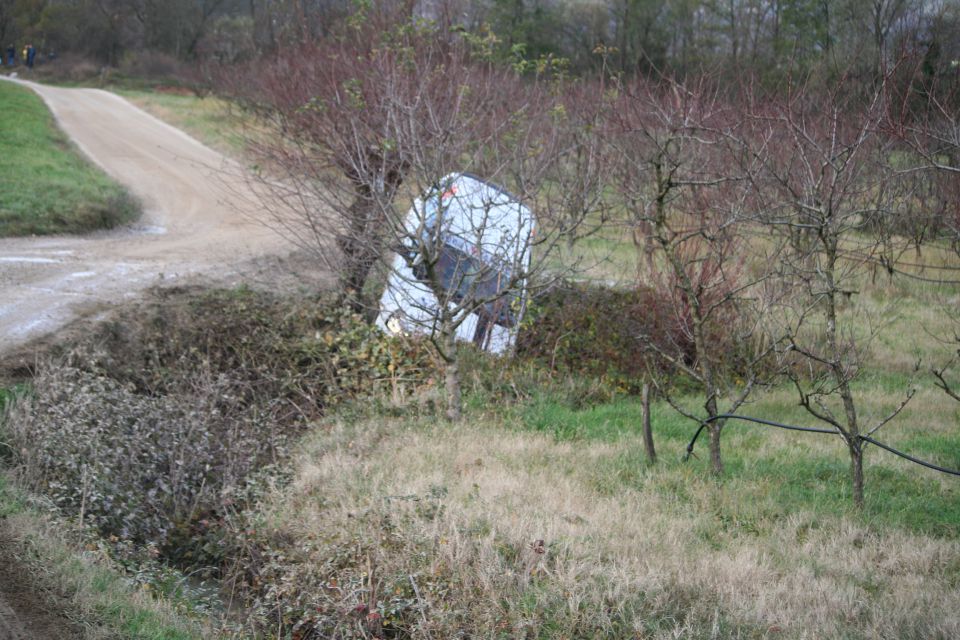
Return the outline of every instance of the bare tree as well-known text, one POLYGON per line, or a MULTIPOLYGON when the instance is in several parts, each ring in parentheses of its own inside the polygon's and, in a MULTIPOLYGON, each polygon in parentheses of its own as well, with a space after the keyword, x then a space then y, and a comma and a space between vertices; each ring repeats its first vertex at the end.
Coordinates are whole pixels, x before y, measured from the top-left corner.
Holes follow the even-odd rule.
POLYGON ((846 444, 850 456, 852 496, 856 507, 863 506, 863 435, 870 435, 897 416, 913 395, 911 388, 891 414, 865 425, 853 385, 860 372, 868 346, 879 330, 878 322, 856 303, 864 272, 888 238, 878 235, 883 227, 874 227, 872 233, 863 233, 867 220, 892 208, 903 193, 892 186, 900 174, 890 165, 891 142, 879 133, 886 106, 883 87, 864 98, 850 91, 841 80, 827 92, 811 91, 804 85, 791 87, 785 96, 753 107, 752 115, 765 140, 776 139, 777 145, 764 145, 764 173, 756 191, 764 196, 764 223, 789 244, 779 273, 797 294, 784 319, 788 343, 781 355, 791 364, 786 370, 807 413, 833 427, 846 444))
MULTIPOLYGON (((446 366, 447 417, 455 421, 461 414, 460 378, 457 337, 470 336, 478 347, 489 343, 497 326, 514 330, 522 312, 524 292, 546 286, 574 272, 577 263, 559 263, 553 259, 569 238, 603 222, 601 163, 595 138, 582 132, 598 120, 598 101, 590 101, 576 88, 564 93, 551 79, 510 77, 496 74, 487 94, 498 99, 476 104, 474 110, 453 113, 449 120, 414 116, 408 104, 397 103, 396 108, 406 116, 394 118, 393 137, 408 150, 408 189, 425 196, 415 201, 403 223, 389 226, 389 246, 398 247, 397 257, 388 268, 388 278, 431 292, 428 300, 419 302, 416 294, 405 300, 421 331, 426 329, 446 366), (504 188, 485 187, 474 193, 458 194, 440 177, 475 173, 504 188), (534 208, 536 231, 533 218, 525 218, 524 207, 534 208), (438 138, 445 140, 443 145, 423 144, 438 138), (464 207, 472 208, 469 216, 462 216, 464 207)), ((383 220, 399 220, 392 208, 382 212, 383 220)))
MULTIPOLYGON (((288 51, 268 67, 256 72, 252 83, 245 77, 229 88, 263 117, 266 135, 251 138, 251 148, 260 161, 263 178, 258 185, 277 229, 340 276, 342 294, 358 310, 370 307, 370 300, 364 290, 372 268, 384 253, 383 215, 400 191, 409 166, 409 152, 393 134, 391 118, 399 116, 394 105, 431 103, 416 116, 450 119, 469 95, 463 90, 465 55, 434 36, 429 26, 411 25, 403 15, 378 5, 377 10, 361 10, 341 26, 339 35, 288 51)), ((423 140, 422 144, 443 145, 443 139, 423 140)))
MULTIPOLYGON (((955 109, 960 100, 960 91, 952 82, 942 83, 924 78, 913 85, 914 91, 904 96, 903 105, 892 124, 892 129, 914 154, 916 161, 914 168, 920 179, 931 185, 937 206, 930 208, 938 223, 931 236, 946 242, 956 256, 960 259, 960 118, 955 109)), ((942 340, 952 352, 946 363, 930 368, 937 386, 953 399, 960 401, 960 383, 953 381, 950 374, 960 356, 960 314, 953 303, 943 304, 946 314, 952 319, 954 328, 951 336, 944 336, 942 340)), ((931 267, 933 273, 924 277, 925 280, 946 285, 960 285, 960 263, 931 267)))
POLYGON ((375 310, 378 291, 370 276, 379 273, 378 283, 397 276, 429 291, 434 301, 420 306, 417 323, 427 329, 447 367, 448 416, 458 419, 461 409, 456 333, 468 317, 512 323, 522 310, 509 308, 520 292, 545 275, 560 238, 578 229, 600 199, 585 192, 600 189, 585 138, 569 134, 583 123, 580 111, 564 105, 548 68, 531 79, 474 55, 471 40, 437 24, 410 19, 404 4, 360 10, 349 18, 338 35, 285 56, 259 76, 255 91, 246 93, 250 104, 265 116, 268 134, 252 141, 264 167, 258 184, 277 229, 339 274, 343 298, 358 311, 375 310), (513 192, 510 203, 522 203, 537 212, 536 236, 498 238, 505 204, 493 192, 465 228, 450 229, 449 202, 445 197, 453 176, 472 172, 513 192), (571 184, 572 176, 581 181, 577 198, 561 187, 571 184), (588 167, 587 183, 577 170, 588 167))
POLYGON ((614 182, 618 202, 624 211, 638 251, 638 282, 655 286, 676 327, 669 341, 645 337, 656 358, 698 383, 702 390, 705 416, 693 414, 672 399, 668 386, 661 382, 658 389, 678 412, 699 424, 709 424, 711 465, 715 475, 723 472, 719 438, 725 421, 717 417, 734 411, 746 401, 761 378, 759 364, 773 351, 758 330, 766 305, 761 284, 767 277, 764 268, 749 268, 743 257, 745 222, 751 200, 746 175, 753 169, 739 138, 739 118, 707 78, 686 84, 665 80, 653 84, 639 79, 622 87, 609 142, 618 159, 614 182))

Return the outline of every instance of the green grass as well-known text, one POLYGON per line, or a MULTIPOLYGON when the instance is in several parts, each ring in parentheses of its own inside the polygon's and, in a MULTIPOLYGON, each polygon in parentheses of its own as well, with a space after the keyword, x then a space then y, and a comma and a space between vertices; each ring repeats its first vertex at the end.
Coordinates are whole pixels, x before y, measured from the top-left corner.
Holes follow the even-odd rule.
POLYGON ((59 129, 40 98, 28 90, 7 82, 0 82, 0 111, 5 121, 0 131, 0 236, 19 236, 35 234, 79 233, 116 226, 135 218, 140 207, 127 191, 82 157, 59 129))
POLYGON ((192 640, 210 636, 199 623, 182 618, 162 602, 157 602, 136 589, 131 582, 114 570, 105 555, 91 550, 91 545, 82 551, 78 541, 71 540, 70 525, 53 520, 35 510, 21 492, 9 484, 4 476, 0 473, 0 526, 5 527, 12 548, 5 548, 3 552, 14 556, 36 571, 32 572, 35 588, 54 592, 63 597, 69 610, 64 613, 89 632, 82 637, 110 637, 134 640, 192 640))
MULTIPOLYGON (((793 513, 810 512, 837 517, 851 514, 848 456, 841 440, 836 436, 784 431, 732 420, 724 430, 722 445, 726 475, 720 482, 737 518, 747 517, 756 526, 772 523, 793 513)), ((697 489, 690 485, 692 472, 698 486, 709 476, 706 434, 702 434, 695 451, 700 456, 683 463, 681 459, 696 426, 662 402, 654 403, 650 414, 659 458, 657 473, 652 473, 646 459, 640 435, 641 407, 638 399, 626 398, 583 409, 570 408, 563 397, 544 396, 519 409, 517 418, 509 421, 526 429, 550 434, 557 440, 613 443, 619 452, 591 468, 594 488, 611 494, 653 483, 656 491, 679 503, 689 502, 697 489)), ((960 537, 960 484, 873 447, 868 448, 866 465, 866 505, 861 518, 876 525, 952 539, 960 537)), ((960 469, 960 430, 950 427, 949 410, 926 424, 909 418, 930 415, 923 405, 942 400, 931 392, 918 398, 919 405, 876 435, 882 441, 927 460, 960 469)), ((791 396, 782 389, 763 396, 739 413, 801 425, 820 426, 790 401, 791 396)), ((893 399, 882 393, 884 407, 876 407, 882 401, 869 397, 864 409, 880 414, 893 399)))

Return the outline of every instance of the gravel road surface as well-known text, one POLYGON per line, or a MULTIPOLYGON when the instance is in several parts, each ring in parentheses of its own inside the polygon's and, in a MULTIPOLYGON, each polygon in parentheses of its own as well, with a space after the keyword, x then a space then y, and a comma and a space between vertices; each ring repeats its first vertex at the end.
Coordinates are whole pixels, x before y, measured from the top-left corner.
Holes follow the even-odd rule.
MULTIPOLYGON (((286 242, 251 216, 256 200, 244 177, 242 168, 180 131, 146 113, 116 95, 101 90, 57 88, 22 82, 44 98, 60 125, 86 155, 140 199, 145 209, 141 219, 129 227, 90 235, 0 239, 0 355, 8 355, 86 315, 100 312, 155 285, 211 276, 220 281, 249 273, 253 265, 271 256, 284 256, 290 251, 286 242)), ((9 540, 0 521, 0 640, 37 640, 75 637, 58 613, 50 610, 46 600, 33 589, 24 568, 9 556, 9 540)))

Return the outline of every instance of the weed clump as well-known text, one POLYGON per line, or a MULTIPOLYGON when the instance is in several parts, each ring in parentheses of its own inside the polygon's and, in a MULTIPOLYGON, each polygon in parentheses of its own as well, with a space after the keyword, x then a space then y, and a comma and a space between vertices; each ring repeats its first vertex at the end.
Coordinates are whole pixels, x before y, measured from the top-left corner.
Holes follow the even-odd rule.
POLYGON ((226 561, 225 520, 250 497, 250 486, 267 475, 277 478, 293 442, 332 406, 389 393, 405 397, 434 367, 419 342, 390 339, 355 315, 317 303, 298 304, 247 290, 203 292, 195 291, 157 291, 157 298, 98 326, 84 339, 63 347, 57 359, 39 368, 30 390, 10 406, 4 426, 15 469, 25 486, 49 498, 63 512, 91 526, 128 556, 131 545, 150 558, 160 557, 179 567, 217 569, 226 561))
POLYGON ((654 291, 640 287, 628 290, 569 283, 540 297, 531 307, 518 338, 518 355, 558 371, 606 381, 613 388, 632 393, 638 392, 651 362, 650 340, 688 342, 686 349, 692 353, 692 343, 672 327, 663 301, 658 299, 654 291))

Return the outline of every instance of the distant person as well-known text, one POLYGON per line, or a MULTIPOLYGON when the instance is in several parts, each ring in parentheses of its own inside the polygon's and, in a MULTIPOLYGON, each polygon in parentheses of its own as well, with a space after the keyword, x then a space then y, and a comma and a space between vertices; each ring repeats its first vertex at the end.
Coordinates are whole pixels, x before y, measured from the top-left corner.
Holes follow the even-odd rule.
POLYGON ((34 67, 35 58, 36 54, 36 50, 31 43, 30 45, 27 46, 26 53, 26 63, 28 68, 31 69, 34 67))
POLYGON ((6 51, 6 55, 7 65, 11 67, 15 65, 15 59, 16 51, 14 45, 10 44, 6 51))

